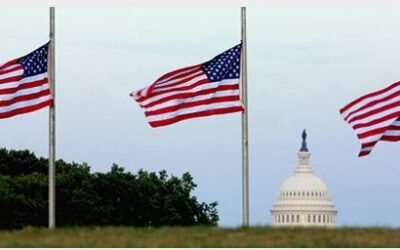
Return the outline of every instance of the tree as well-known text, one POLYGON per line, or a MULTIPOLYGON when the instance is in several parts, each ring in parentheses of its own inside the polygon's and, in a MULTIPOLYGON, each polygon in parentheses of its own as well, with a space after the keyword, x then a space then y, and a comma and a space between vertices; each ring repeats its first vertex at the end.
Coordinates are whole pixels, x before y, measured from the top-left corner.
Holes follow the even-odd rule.
MULTIPOLYGON (((167 225, 171 226, 210 225, 216 225, 219 219, 216 202, 211 203, 199 202, 192 192, 196 187, 192 177, 189 173, 185 173, 181 177, 169 176, 165 170, 156 173, 139 170, 137 174, 133 174, 114 163, 108 173, 91 173, 89 164, 68 163, 59 159, 56 164, 57 168, 56 182, 57 226, 115 225, 136 226, 160 226, 167 225)), ((19 151, 3 149, 0 152, 0 228, 20 228, 26 226, 47 226, 48 188, 48 178, 47 159, 37 157, 27 150, 19 151)))

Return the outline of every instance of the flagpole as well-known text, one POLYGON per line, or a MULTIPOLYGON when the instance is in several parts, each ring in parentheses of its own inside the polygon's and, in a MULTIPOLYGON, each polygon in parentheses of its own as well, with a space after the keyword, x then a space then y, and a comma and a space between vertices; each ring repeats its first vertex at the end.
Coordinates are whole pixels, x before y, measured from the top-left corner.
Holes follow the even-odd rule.
POLYGON ((241 7, 241 38, 242 42, 241 61, 241 93, 241 98, 244 109, 242 113, 242 188, 243 222, 243 227, 249 227, 249 170, 248 147, 248 116, 247 93, 247 51, 246 28, 246 7, 241 7))
POLYGON ((50 41, 48 66, 49 78, 49 83, 52 95, 53 100, 53 104, 49 107, 49 212, 49 216, 48 227, 51 229, 55 228, 56 224, 55 219, 55 171, 55 121, 55 7, 50 7, 50 35, 49 33, 50 41))

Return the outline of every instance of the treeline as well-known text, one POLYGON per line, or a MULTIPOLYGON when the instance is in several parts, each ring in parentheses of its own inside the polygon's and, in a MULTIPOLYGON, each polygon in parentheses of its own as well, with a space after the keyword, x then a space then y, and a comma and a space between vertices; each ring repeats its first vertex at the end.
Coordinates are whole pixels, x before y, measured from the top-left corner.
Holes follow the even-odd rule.
MULTIPOLYGON (((90 167, 86 164, 68 163, 59 159, 56 163, 57 168, 56 183, 56 214, 57 226, 97 226, 114 225, 139 226, 160 226, 167 225, 171 226, 210 225, 216 225, 219 218, 216 208, 217 202, 210 203, 200 202, 191 193, 196 186, 190 174, 185 172, 181 177, 169 176, 164 170, 157 173, 140 170, 133 174, 114 164, 108 173, 90 173, 90 167)), ((7 229, 20 228, 26 226, 47 226, 48 220, 48 167, 47 159, 37 157, 28 150, 19 151, 2 148, 0 152, 0 228, 7 229)))

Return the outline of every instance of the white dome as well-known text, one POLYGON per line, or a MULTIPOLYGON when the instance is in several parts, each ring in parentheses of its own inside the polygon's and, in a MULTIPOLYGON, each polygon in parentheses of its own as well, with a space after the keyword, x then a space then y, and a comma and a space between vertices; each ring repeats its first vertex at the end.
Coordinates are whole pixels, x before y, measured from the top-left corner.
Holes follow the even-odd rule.
POLYGON ((329 193, 329 190, 325 183, 318 177, 312 174, 295 174, 291 176, 281 185, 280 192, 295 192, 293 193, 304 191, 311 191, 309 192, 315 191, 318 193, 320 192, 325 193, 329 193))
POLYGON ((303 171, 299 172, 299 167, 292 176, 285 180, 280 189, 278 193, 278 198, 275 204, 274 203, 274 208, 278 208, 282 210, 289 210, 293 208, 293 206, 297 206, 301 205, 303 207, 297 209, 308 210, 313 209, 305 205, 311 205, 316 209, 331 210, 333 204, 331 201, 331 195, 329 189, 326 184, 309 169, 309 171, 303 171))
POLYGON ((309 164, 309 160, 311 155, 308 151, 305 140, 307 135, 303 131, 303 142, 301 150, 298 154, 299 160, 299 164, 293 175, 284 181, 278 193, 278 197, 271 211, 273 225, 290 225, 305 226, 309 225, 316 226, 334 226, 336 223, 336 216, 337 212, 334 205, 331 200, 331 196, 330 191, 326 184, 318 177, 313 172, 309 164))

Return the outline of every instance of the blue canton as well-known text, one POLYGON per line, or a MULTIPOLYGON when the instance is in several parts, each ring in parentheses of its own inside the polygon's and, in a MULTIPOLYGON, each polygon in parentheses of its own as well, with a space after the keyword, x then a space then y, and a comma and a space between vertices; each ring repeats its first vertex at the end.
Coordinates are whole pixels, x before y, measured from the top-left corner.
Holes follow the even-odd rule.
POLYGON ((33 76, 47 72, 47 65, 48 51, 49 43, 46 44, 36 50, 25 56, 18 59, 18 61, 22 66, 24 70, 23 77, 28 77, 33 76))
POLYGON ((212 83, 213 82, 220 81, 224 79, 235 79, 239 78, 240 74, 240 64, 241 44, 240 44, 232 48, 217 56, 211 60, 207 62, 202 66, 205 73, 212 83))

